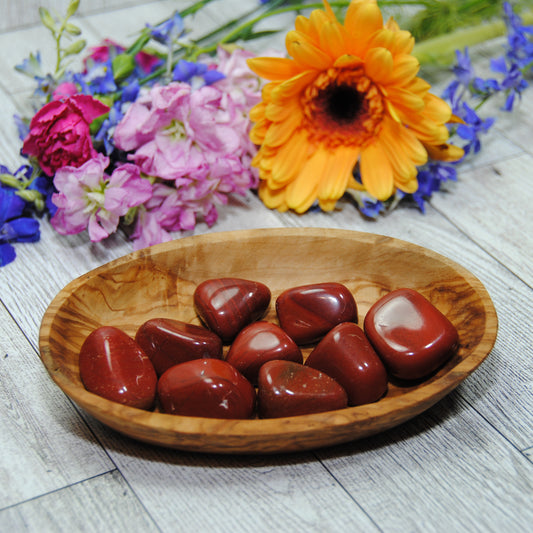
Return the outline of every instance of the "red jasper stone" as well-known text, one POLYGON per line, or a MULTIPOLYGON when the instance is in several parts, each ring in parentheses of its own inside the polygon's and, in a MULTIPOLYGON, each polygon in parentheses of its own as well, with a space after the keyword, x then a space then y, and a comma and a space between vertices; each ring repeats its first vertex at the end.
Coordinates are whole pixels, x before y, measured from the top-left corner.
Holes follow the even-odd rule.
POLYGON ((451 357, 458 345, 458 333, 454 325, 428 300, 415 290, 404 288, 393 291, 379 299, 369 310, 363 322, 366 334, 385 364, 390 374, 400 379, 414 380, 426 377, 441 366, 451 357))
POLYGON ((306 344, 318 341, 330 330, 338 324, 344 322, 357 322, 357 307, 353 296, 345 286, 339 283, 320 283, 291 288, 285 291, 276 300, 276 310, 280 325, 297 344, 306 344))
POLYGON ((279 326, 261 320, 247 326, 237 335, 227 355, 226 360, 241 372, 252 384, 256 384, 259 370, 264 363, 271 360, 288 360, 303 364, 303 357, 300 349, 296 344, 279 326))
POLYGON ((258 409, 260 418, 275 418, 302 415, 341 409, 347 406, 347 395, 343 388, 334 380, 322 372, 295 362, 289 361, 274 360, 266 363, 260 369, 258 379, 258 409))
POLYGON ((231 365, 224 361, 216 359, 196 359, 171 367, 160 377, 157 389, 162 411, 166 413, 187 416, 232 419, 245 419, 251 417, 255 408, 256 393, 251 383, 247 380, 231 365))
POLYGON ((103 326, 92 332, 86 339, 81 348, 79 358, 79 367, 81 380, 88 391, 115 402, 142 409, 149 409, 153 407, 156 393, 157 376, 151 361, 134 340, 121 330, 115 327, 103 326))
POLYGON ((221 278, 207 280, 198 285, 194 293, 194 304, 199 317, 208 328, 214 332, 227 344, 231 342, 242 328, 262 317, 269 306, 271 295, 269 288, 263 283, 235 278, 221 278))
POLYGON ((222 358, 222 341, 216 334, 202 327, 167 318, 157 318, 149 320, 140 326, 136 335, 135 340, 151 360, 158 376, 162 375, 170 367, 189 360, 204 358, 222 358))
POLYGON ((384 395, 387 389, 387 375, 385 367, 360 327, 352 322, 348 322, 337 325, 325 336, 310 354, 306 361, 306 365, 319 370, 325 373, 337 381, 347 392, 349 405, 355 406, 376 401, 384 395))

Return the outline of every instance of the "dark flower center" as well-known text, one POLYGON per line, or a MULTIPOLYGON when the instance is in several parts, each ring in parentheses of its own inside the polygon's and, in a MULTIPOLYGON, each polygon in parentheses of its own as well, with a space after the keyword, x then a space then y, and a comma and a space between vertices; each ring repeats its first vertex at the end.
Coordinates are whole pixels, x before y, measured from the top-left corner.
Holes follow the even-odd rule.
POLYGON ((348 85, 338 85, 332 84, 325 90, 324 101, 326 111, 330 118, 341 124, 346 124, 354 121, 361 112, 364 100, 364 96, 359 93, 355 88, 348 85))

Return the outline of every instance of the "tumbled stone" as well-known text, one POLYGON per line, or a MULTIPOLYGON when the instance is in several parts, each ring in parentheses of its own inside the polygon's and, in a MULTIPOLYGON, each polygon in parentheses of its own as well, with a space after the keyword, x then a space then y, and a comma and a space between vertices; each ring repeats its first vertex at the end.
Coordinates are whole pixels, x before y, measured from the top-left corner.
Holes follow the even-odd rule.
POLYGON ((356 323, 347 322, 338 325, 334 328, 324 337, 307 358, 306 365, 324 372, 334 379, 346 390, 349 405, 354 406, 374 402, 381 398, 386 392, 388 379, 386 369, 362 330, 356 323))
POLYGON ((357 322, 357 307, 353 296, 345 286, 339 283, 331 282, 294 287, 283 292, 276 300, 276 310, 280 326, 296 343, 301 345, 315 342, 319 340, 330 330, 338 324, 344 322, 357 322))
POLYGON ((266 363, 260 369, 258 379, 258 410, 260 418, 273 418, 303 415, 341 409, 347 406, 347 395, 343 388, 334 380, 322 372, 295 362, 289 361, 274 360, 266 363))
POLYGON ((207 280, 199 284, 194 293, 194 303, 197 313, 204 324, 221 338, 225 344, 230 343, 245 326, 263 317, 270 303, 271 295, 269 288, 264 284, 253 281, 235 278, 219 278, 207 280))
POLYGON ((450 320, 429 301, 417 291, 407 288, 403 288, 392 291, 378 300, 369 310, 364 321, 365 331, 370 341, 384 362, 390 374, 403 380, 416 380, 426 377, 445 363, 458 348, 458 332, 450 320))

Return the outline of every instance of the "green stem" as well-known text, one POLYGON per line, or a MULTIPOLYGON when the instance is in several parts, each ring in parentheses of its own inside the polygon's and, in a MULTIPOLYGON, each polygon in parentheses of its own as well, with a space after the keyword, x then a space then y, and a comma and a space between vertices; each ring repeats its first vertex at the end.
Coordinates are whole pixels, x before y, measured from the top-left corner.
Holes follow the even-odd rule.
MULTIPOLYGON (((490 23, 484 24, 470 28, 461 29, 451 33, 431 38, 416 44, 414 49, 413 54, 421 63, 440 63, 449 64, 454 58, 456 50, 471 46, 504 35, 506 31, 506 27, 504 22, 500 20, 490 23)), ((524 24, 531 24, 533 21, 533 10, 521 15, 524 24)))

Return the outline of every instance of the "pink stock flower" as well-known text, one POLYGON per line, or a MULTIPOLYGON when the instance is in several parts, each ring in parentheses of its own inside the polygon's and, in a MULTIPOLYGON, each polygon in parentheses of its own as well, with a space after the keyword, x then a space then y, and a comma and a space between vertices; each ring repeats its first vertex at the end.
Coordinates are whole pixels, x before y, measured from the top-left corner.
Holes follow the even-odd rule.
POLYGON ((58 208, 51 221, 52 226, 62 235, 75 234, 88 229, 91 241, 99 241, 107 237, 117 229, 120 217, 125 215, 130 208, 138 206, 148 200, 152 194, 152 187, 149 180, 142 178, 138 167, 128 163, 117 167, 110 176, 104 173, 109 164, 109 158, 99 153, 78 168, 69 165, 56 171, 53 183, 59 192, 53 195, 52 201, 58 208))
POLYGON ((132 104, 115 130, 114 138, 117 148, 131 152, 129 157, 146 175, 159 178, 160 182, 154 185, 152 198, 144 206, 138 218, 134 237, 136 248, 154 244, 160 239, 167 239, 167 232, 193 229, 199 217, 211 226, 216 220, 218 215, 216 205, 227 203, 227 196, 232 193, 245 194, 247 190, 257 185, 257 173, 249 166, 256 149, 248 137, 250 123, 242 109, 235 105, 230 96, 214 86, 205 86, 193 90, 189 84, 174 82, 164 86, 157 86, 144 93, 132 104))
POLYGON ((88 95, 77 94, 65 100, 52 101, 41 108, 34 116, 31 121, 29 134, 24 141, 22 151, 26 155, 35 157, 41 168, 47 175, 51 176, 59 169, 68 165, 78 167, 94 156, 96 152, 93 146, 89 128, 92 121, 99 116, 109 111, 109 107, 88 95))
POLYGON ((215 66, 217 70, 225 75, 225 78, 217 82, 216 86, 221 90, 230 96, 234 104, 240 108, 246 113, 255 105, 261 101, 261 80, 247 65, 246 60, 256 56, 252 52, 242 49, 235 49, 232 53, 220 46, 217 50, 217 62, 215 66))

